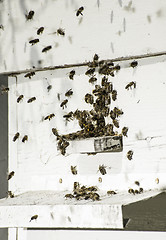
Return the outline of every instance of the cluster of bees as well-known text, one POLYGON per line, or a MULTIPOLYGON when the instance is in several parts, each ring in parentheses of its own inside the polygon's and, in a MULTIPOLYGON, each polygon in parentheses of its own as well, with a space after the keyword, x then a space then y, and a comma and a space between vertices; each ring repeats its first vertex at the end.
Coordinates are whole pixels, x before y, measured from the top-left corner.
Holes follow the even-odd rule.
POLYGON ((139 181, 135 181, 135 185, 136 185, 140 188, 138 189, 134 189, 130 188, 128 191, 128 193, 132 194, 136 195, 134 194, 138 194, 143 193, 143 189, 144 188, 140 187, 140 185, 139 181))

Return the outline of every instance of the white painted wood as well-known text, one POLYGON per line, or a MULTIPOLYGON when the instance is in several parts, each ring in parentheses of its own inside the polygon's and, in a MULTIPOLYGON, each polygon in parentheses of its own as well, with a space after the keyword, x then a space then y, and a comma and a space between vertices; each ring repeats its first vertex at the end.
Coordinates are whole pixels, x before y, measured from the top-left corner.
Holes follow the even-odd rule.
POLYGON ((8 228, 8 240, 18 240, 17 237, 17 228, 11 227, 13 228, 8 228))
POLYGON ((0 1, 0 7, 1 23, 0 34, 1 44, 0 51, 1 55, 0 66, 0 72, 28 69, 34 67, 42 67, 51 66, 68 63, 77 63, 91 60, 96 52, 103 59, 157 52, 165 51, 165 47, 166 35, 164 30, 166 19, 165 15, 166 3, 164 0, 149 0, 131 1, 130 0, 120 1, 99 0, 69 1, 64 0, 58 1, 51 1, 43 2, 42 0, 34 1, 25 0, 25 1, 14 0, 12 1, 0 1), (31 10, 35 11, 33 19, 28 21, 26 20, 25 15, 31 10), (83 16, 76 17, 76 11, 80 6, 84 6, 83 16), (56 34, 57 28, 61 28, 65 30, 65 37, 56 34), (42 53, 42 49, 48 45, 52 45, 52 49, 46 53, 42 53), (39 43, 32 46, 29 43, 29 41, 36 38, 40 39, 39 43), (45 28, 43 34, 37 36, 37 29, 42 26, 45 28))
POLYGON ((17 228, 17 240, 27 240, 27 229, 25 228, 17 228))

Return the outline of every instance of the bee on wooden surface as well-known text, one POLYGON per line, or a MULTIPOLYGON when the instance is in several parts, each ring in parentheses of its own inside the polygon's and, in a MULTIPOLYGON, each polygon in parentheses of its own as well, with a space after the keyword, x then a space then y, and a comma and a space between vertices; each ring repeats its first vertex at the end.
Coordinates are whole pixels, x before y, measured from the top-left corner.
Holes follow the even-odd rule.
POLYGON ((133 194, 135 194, 135 192, 131 187, 128 191, 128 193, 133 194))
POLYGON ((132 61, 134 62, 131 62, 130 66, 134 68, 138 65, 138 62, 136 61, 132 61))
POLYGON ((8 197, 13 198, 14 198, 14 193, 13 195, 12 191, 8 191, 8 197))
POLYGON ((1 88, 1 94, 8 93, 9 89, 9 88, 2 85, 1 88))
POLYGON ((26 74, 25 73, 24 77, 29 77, 30 80, 31 78, 31 77, 35 75, 35 72, 30 72, 26 74))
POLYGON ((36 220, 38 217, 38 215, 35 215, 31 217, 30 222, 33 220, 36 220))
POLYGON ((74 182, 73 186, 73 190, 75 190, 80 188, 80 186, 79 182, 74 182))
POLYGON ((65 36, 65 32, 64 29, 60 28, 58 29, 57 30, 57 34, 64 36, 65 36))
POLYGON ((7 180, 9 180, 14 176, 15 172, 13 171, 9 173, 8 176, 7 180))
POLYGON ((130 149, 127 153, 127 155, 126 155, 129 160, 132 160, 133 155, 133 151, 131 150, 130 149))
POLYGON ((114 195, 118 193, 114 192, 116 191, 111 190, 107 191, 108 196, 109 195, 114 195))
POLYGON ((73 70, 69 72, 69 77, 72 81, 73 79, 75 74, 75 70, 73 70))
POLYGON ((96 53, 93 58, 93 61, 98 61, 99 57, 96 53))
POLYGON ((25 135, 22 140, 22 142, 28 141, 28 137, 29 136, 25 135))
POLYGON ((92 95, 88 93, 84 96, 86 97, 84 98, 86 103, 93 104, 94 100, 94 99, 93 95, 92 95))
POLYGON ((54 115, 53 113, 49 115, 44 118, 44 120, 48 120, 47 119, 50 121, 54 116, 55 118, 55 113, 54 115))
POLYGON ((115 119, 113 119, 113 123, 115 127, 119 128, 119 121, 115 119))
POLYGON ((123 111, 119 109, 116 107, 114 107, 113 111, 116 115, 118 117, 121 115, 123 115, 123 111))
POLYGON ((28 103, 30 103, 36 100, 36 97, 34 97, 30 98, 27 102, 28 103))
POLYGON ((25 16, 27 20, 31 20, 33 17, 35 12, 31 10, 32 11, 28 11, 30 12, 26 15, 25 16))
POLYGON ((136 82, 133 81, 131 82, 130 83, 126 85, 125 89, 129 90, 129 88, 132 89, 132 85, 135 89, 136 87, 136 82))
POLYGON ((66 193, 65 198, 70 198, 71 199, 75 197, 71 194, 67 194, 66 193))
POLYGON ((127 136, 128 128, 127 127, 123 127, 122 132, 123 136, 129 137, 127 136))
POLYGON ((25 96, 21 95, 17 98, 17 103, 19 103, 24 97, 25 96))
POLYGON ((76 166, 71 166, 71 171, 73 175, 77 175, 77 171, 76 166))
POLYGON ((139 181, 135 181, 135 183, 137 186, 141 186, 140 185, 139 181))
POLYGON ((66 97, 71 97, 69 96, 73 95, 73 93, 72 89, 69 89, 65 94, 66 97))
POLYGON ((50 50, 51 48, 52 50, 52 46, 50 45, 42 49, 42 52, 46 52, 50 50))
POLYGON ((112 99, 114 102, 117 98, 117 92, 118 91, 114 90, 112 92, 112 99))
POLYGON ((94 201, 99 201, 100 199, 100 195, 97 193, 91 193, 90 195, 90 199, 92 199, 94 201))
POLYGON ((73 112, 71 111, 72 112, 67 113, 69 114, 63 115, 63 119, 64 117, 67 121, 72 120, 73 120, 73 112))
POLYGON ((79 8, 76 13, 76 16, 82 15, 83 16, 82 12, 84 9, 83 5, 82 7, 79 8))
POLYGON ((48 93, 52 88, 52 85, 49 85, 47 88, 48 93))
POLYGON ((135 194, 139 194, 139 192, 136 188, 134 191, 135 194))
POLYGON ((18 131, 13 138, 14 143, 18 138, 19 138, 20 134, 18 131))
POLYGON ((139 193, 143 193, 143 188, 139 188, 139 193))
POLYGON ((120 68, 120 65, 117 65, 113 68, 116 70, 120 70, 121 66, 120 68))
POLYGON ((90 155, 94 155, 98 154, 94 152, 90 152, 86 154, 89 156, 90 155))
POLYGON ((52 133, 56 136, 58 137, 59 135, 58 130, 56 128, 52 128, 52 133))
POLYGON ((105 175, 107 173, 106 170, 106 166, 102 165, 99 165, 99 170, 102 175, 105 175))
POLYGON ((89 79, 89 83, 93 83, 92 84, 97 81, 97 78, 93 76, 89 79))
POLYGON ((116 116, 115 112, 111 110, 110 112, 110 116, 113 121, 116 117, 116 116))
POLYGON ((37 31, 37 35, 39 35, 43 33, 44 29, 44 27, 40 27, 37 31))
POLYGON ((61 106, 64 110, 64 107, 66 107, 66 105, 68 102, 68 100, 66 99, 60 104, 60 108, 61 106))
POLYGON ((33 45, 39 42, 39 39, 32 39, 34 40, 30 40, 29 43, 33 45))
POLYGON ((88 69, 85 73, 85 75, 93 75, 95 71, 95 68, 92 68, 88 69))

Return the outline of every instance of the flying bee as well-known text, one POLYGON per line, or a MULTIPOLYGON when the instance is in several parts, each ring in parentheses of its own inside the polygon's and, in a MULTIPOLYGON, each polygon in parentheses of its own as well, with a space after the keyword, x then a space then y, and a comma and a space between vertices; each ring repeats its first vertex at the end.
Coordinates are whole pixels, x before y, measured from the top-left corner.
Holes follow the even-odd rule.
POLYGON ((30 103, 36 100, 36 97, 34 97, 30 98, 27 102, 28 103, 30 103))
POLYGON ((8 93, 9 89, 9 88, 2 85, 1 88, 1 94, 8 93))
POLYGON ((39 39, 32 39, 34 40, 30 40, 29 43, 33 45, 39 42, 39 39))
POLYGON ((13 198, 14 198, 14 193, 13 195, 12 191, 8 191, 8 197, 13 198))
POLYGON ((29 11, 28 15, 25 15, 25 16, 27 20, 31 20, 33 17, 35 12, 31 10, 32 11, 29 11))
POLYGON ((126 136, 127 137, 128 128, 127 127, 123 127, 122 132, 123 136, 126 136))
POLYGON ((112 99, 114 102, 117 98, 117 92, 118 91, 114 90, 112 92, 112 99))
POLYGON ((17 103, 18 103, 22 100, 24 96, 22 95, 20 95, 17 99, 17 103))
POLYGON ((48 93, 52 88, 52 85, 49 85, 47 88, 48 93))
POLYGON ((35 215, 31 217, 30 222, 33 220, 36 220, 38 217, 38 215, 35 215))
POLYGON ((105 175, 107 173, 106 170, 106 166, 102 165, 99 165, 99 170, 102 175, 105 175))
POLYGON ((18 131, 13 138, 14 143, 17 139, 18 139, 20 135, 18 131))
POLYGON ((115 127, 119 128, 119 124, 118 120, 114 119, 113 118, 113 123, 115 127))
POLYGON ((58 29, 57 30, 57 34, 64 36, 65 36, 65 32, 64 29, 60 28, 58 29))
POLYGON ((69 72, 69 77, 72 81, 75 74, 75 70, 73 70, 69 72))
POLYGON ((85 73, 85 75, 93 75, 95 71, 95 68, 92 68, 88 69, 85 73))
POLYGON ((136 61, 132 61, 134 62, 131 62, 130 66, 134 68, 138 65, 138 62, 136 61))
POLYGON ((37 35, 39 35, 43 33, 44 29, 44 27, 40 27, 37 31, 37 35))
POLYGON ((66 193, 65 198, 73 198, 75 197, 71 194, 67 194, 66 193))
POLYGON ((30 80, 31 78, 31 77, 35 75, 35 72, 30 72, 25 75, 23 76, 25 77, 29 77, 30 80))
POLYGON ((13 171, 9 173, 8 176, 7 180, 9 180, 14 176, 15 172, 13 171))
POLYGON ((92 95, 88 93, 84 96, 86 97, 84 98, 86 103, 93 104, 94 100, 94 99, 93 95, 92 95))
POLYGON ((52 133, 56 136, 58 137, 59 136, 58 131, 56 128, 52 128, 52 133))
POLYGON ((130 83, 126 85, 125 89, 129 90, 129 88, 132 89, 132 85, 135 89, 136 87, 136 82, 133 81, 131 82, 130 83))
POLYGON ((82 15, 83 16, 82 12, 84 9, 83 5, 82 7, 79 8, 76 13, 76 16, 82 15))
POLYGON ((108 196, 109 195, 114 195, 118 193, 114 192, 116 191, 111 190, 107 191, 108 196))
POLYGON ((77 175, 77 171, 76 166, 71 166, 71 171, 73 175, 77 175))
POLYGON ((46 52, 50 50, 51 48, 52 50, 52 46, 50 45, 42 49, 42 52, 46 52))
POLYGON ((53 113, 49 115, 44 118, 44 120, 48 120, 47 119, 50 121, 54 116, 55 118, 55 113, 54 115, 53 113))
POLYGON ((89 83, 93 83, 98 80, 97 79, 97 78, 93 76, 89 79, 89 83))
POLYGON ((137 186, 141 186, 140 185, 139 181, 135 181, 135 183, 137 186))
POLYGON ((22 140, 22 142, 28 141, 28 137, 29 136, 25 135, 22 140))
POLYGON ((128 154, 126 155, 129 160, 132 160, 133 152, 134 151, 130 150, 126 153, 128 154))
POLYGON ((135 192, 131 187, 128 191, 128 193, 133 194, 135 194, 135 192))
POLYGON ((71 97, 69 96, 73 95, 73 93, 72 89, 69 89, 65 94, 66 97, 71 97))
POLYGON ((66 105, 68 102, 68 100, 66 99, 60 104, 60 108, 61 106, 64 110, 64 107, 66 107, 66 105))

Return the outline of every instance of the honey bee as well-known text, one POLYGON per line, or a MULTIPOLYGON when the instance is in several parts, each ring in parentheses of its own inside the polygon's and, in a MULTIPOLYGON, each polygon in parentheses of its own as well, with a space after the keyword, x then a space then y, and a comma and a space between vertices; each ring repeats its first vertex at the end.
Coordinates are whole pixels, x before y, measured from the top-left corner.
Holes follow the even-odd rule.
POLYGON ((125 89, 129 90, 129 88, 132 89, 132 85, 135 89, 136 87, 136 82, 133 81, 131 82, 130 83, 126 85, 125 89))
POLYGON ((13 195, 12 191, 8 191, 8 197, 13 198, 14 198, 14 193, 13 195))
POLYGON ((139 181, 135 181, 135 183, 137 186, 141 186, 140 185, 139 181))
POLYGON ((73 70, 69 72, 69 77, 72 81, 75 74, 75 70, 73 70))
POLYGON ((97 78, 93 76, 89 79, 89 83, 93 83, 98 80, 97 79, 97 78))
POLYGON ((72 89, 69 89, 65 94, 66 97, 71 97, 69 96, 73 95, 73 93, 72 89))
POLYGON ((95 71, 95 68, 92 68, 88 69, 85 73, 85 75, 93 75, 95 71))
POLYGON ((27 20, 31 20, 33 17, 35 12, 31 10, 32 11, 29 11, 28 15, 25 15, 25 16, 27 20))
POLYGON ((49 115, 44 118, 44 120, 48 120, 47 119, 50 121, 54 116, 55 118, 55 113, 54 115, 53 113, 49 115))
POLYGON ((73 112, 72 111, 67 114, 62 116, 68 121, 71 120, 73 120, 73 112))
POLYGON ((2 85, 1 88, 1 94, 8 93, 9 89, 9 88, 2 85))
POLYGON ((47 88, 48 93, 52 88, 52 85, 49 85, 47 88))
POLYGON ((58 137, 59 136, 58 131, 56 128, 52 128, 52 133, 56 136, 58 137))
POLYGON ((123 127, 122 132, 123 136, 129 137, 127 136, 128 128, 127 127, 123 127))
POLYGON ((30 98, 27 102, 28 103, 30 103, 36 100, 36 97, 34 97, 30 98))
POLYGON ((23 76, 25 77, 29 77, 30 80, 31 78, 31 77, 35 75, 35 72, 30 72, 25 75, 23 76))
POLYGON ((99 165, 99 170, 102 175, 105 175, 107 173, 106 170, 106 166, 102 165, 99 165))
POLYGON ((137 189, 135 190, 134 191, 135 194, 139 194, 139 192, 137 189))
POLYGON ((130 160, 132 160, 133 152, 134 151, 130 150, 127 152, 127 158, 130 160))
POLYGON ((115 112, 111 110, 110 112, 110 116, 113 121, 116 117, 116 116, 115 112))
POLYGON ((112 92, 112 99, 114 102, 117 98, 117 92, 118 91, 114 90, 112 92))
POLYGON ((39 42, 39 39, 32 39, 34 40, 30 40, 29 43, 33 45, 39 42))
POLYGON ((134 68, 135 67, 139 64, 138 63, 137 61, 132 61, 134 62, 131 62, 130 66, 134 68))
POLYGON ((68 100, 66 99, 60 104, 60 108, 61 106, 64 110, 64 107, 66 107, 66 105, 68 102, 68 100))
POLYGON ((52 50, 52 46, 50 45, 42 49, 42 52, 46 52, 50 50, 51 48, 52 50))
POLYGON ((115 127, 119 128, 119 124, 118 120, 114 119, 113 118, 113 123, 115 127))
POLYGON ((156 184, 159 184, 159 178, 156 178, 155 180, 156 184))
POLYGON ((22 140, 22 142, 28 141, 28 137, 29 136, 25 135, 22 140))
POLYGON ((99 201, 100 199, 100 195, 97 193, 92 193, 91 192, 90 197, 93 201, 99 201))
POLYGON ((113 111, 118 118, 120 115, 123 115, 123 111, 119 109, 116 107, 114 107, 113 111))
POLYGON ((76 16, 82 15, 83 16, 82 12, 84 9, 83 5, 82 7, 79 8, 76 13, 76 16))
POLYGON ((43 33, 44 29, 44 27, 40 27, 37 31, 37 35, 39 35, 43 33))
POLYGON ((94 63, 96 61, 98 61, 99 57, 96 53, 93 58, 94 63))
POLYGON ((74 182, 73 189, 74 190, 81 188, 80 187, 80 186, 79 182, 74 182))
POLYGON ((143 188, 139 188, 139 193, 143 193, 143 188))
POLYGON ((66 193, 65 198, 73 198, 75 197, 71 194, 67 194, 66 193))
POLYGON ((113 195, 118 194, 114 191, 110 190, 108 191, 107 192, 108 195, 113 195))
POLYGON ((30 222, 33 220, 36 220, 38 217, 38 215, 35 215, 31 217, 30 222))
POLYGON ((18 131, 13 138, 14 143, 17 139, 18 139, 20 135, 18 131))
POLYGON ((17 103, 18 103, 22 100, 24 96, 22 95, 20 95, 17 99, 17 103))
POLYGON ((15 172, 13 171, 9 173, 8 176, 7 180, 9 180, 14 176, 15 172))
POLYGON ((88 93, 85 95, 85 102, 91 104, 93 104, 94 100, 94 99, 93 95, 92 95, 88 93))
POLYGON ((117 65, 113 68, 116 70, 120 70, 121 66, 120 68, 120 65, 117 65))
POLYGON ((65 32, 64 29, 60 28, 58 29, 57 30, 57 34, 64 36, 65 36, 65 32))
POLYGON ((76 166, 71 166, 71 171, 73 175, 77 175, 77 171, 76 166))
POLYGON ((135 194, 135 192, 131 187, 128 191, 128 193, 133 194, 135 194))

